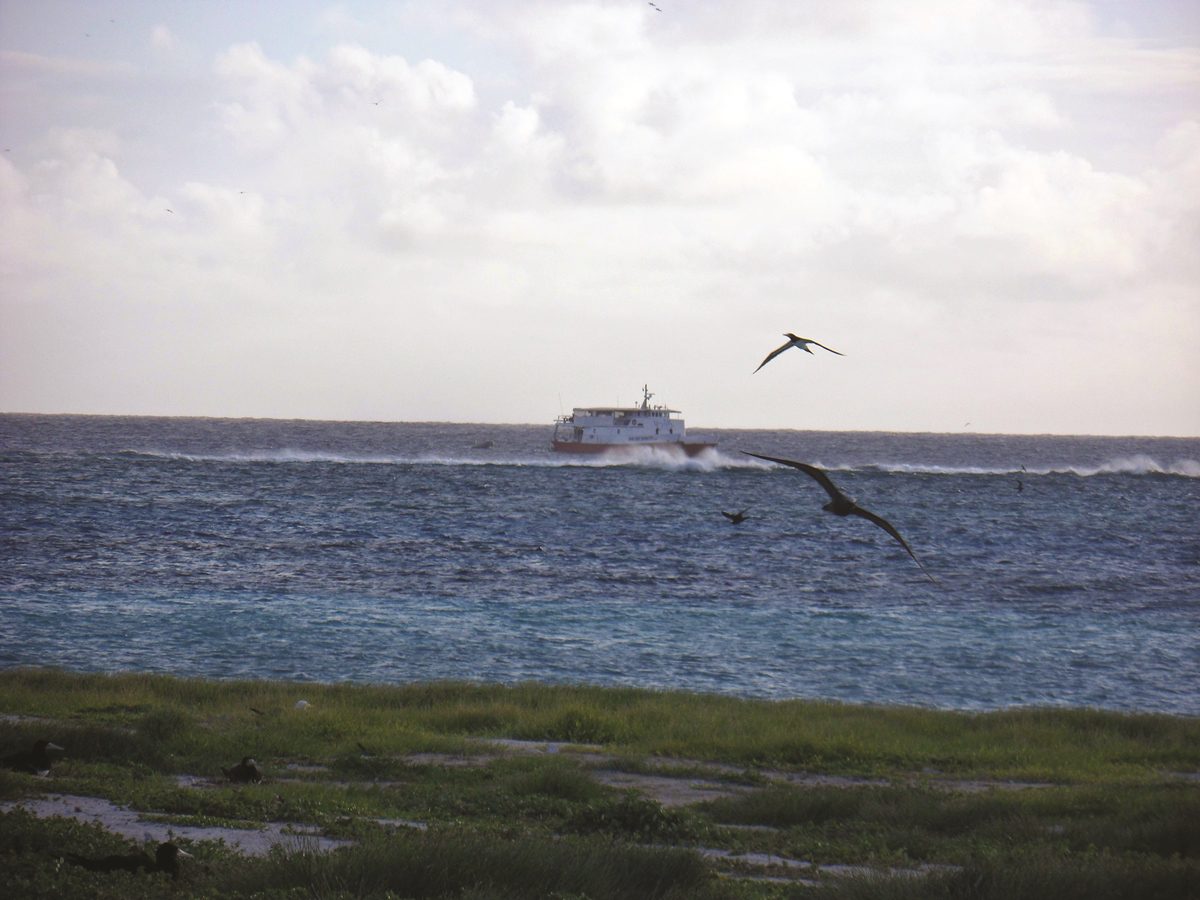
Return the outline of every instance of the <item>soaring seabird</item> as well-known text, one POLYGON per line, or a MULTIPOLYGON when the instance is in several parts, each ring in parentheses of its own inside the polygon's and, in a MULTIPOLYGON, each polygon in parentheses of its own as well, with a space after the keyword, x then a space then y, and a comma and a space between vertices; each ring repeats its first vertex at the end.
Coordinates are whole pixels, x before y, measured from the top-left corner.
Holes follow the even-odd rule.
POLYGON ((223 774, 232 781, 242 783, 261 783, 263 779, 262 773, 258 768, 254 759, 250 757, 243 757, 240 763, 228 769, 222 767, 223 774))
POLYGON ((148 872, 162 871, 176 877, 179 873, 179 857, 191 858, 191 854, 186 852, 171 842, 164 842, 157 847, 154 860, 145 852, 126 854, 114 854, 100 858, 90 858, 71 853, 63 854, 67 861, 93 871, 108 872, 121 871, 136 872, 143 869, 148 872))
POLYGON ((845 355, 822 344, 817 341, 805 338, 799 337, 791 333, 785 333, 785 337, 789 339, 787 343, 774 350, 769 354, 766 357, 755 371, 756 372, 777 356, 789 348, 796 347, 811 354, 813 352, 808 349, 808 345, 813 344, 837 355, 845 355))
POLYGON ((37 740, 31 750, 15 752, 4 757, 0 762, 3 767, 15 771, 44 776, 49 774, 51 763, 49 751, 61 751, 65 748, 46 740, 37 740))
POLYGON ((731 512, 722 511, 722 515, 728 519, 732 524, 739 524, 746 519, 746 515, 745 515, 749 508, 747 508, 735 513, 731 512))
MULTIPOLYGON (((866 519, 884 530, 903 546, 906 551, 924 572, 924 567, 901 535, 887 520, 859 506, 836 487, 824 471, 814 466, 796 461, 757 454, 744 451, 747 455, 799 469, 809 475, 821 485, 830 497, 830 502, 822 506, 824 510, 839 516, 853 515, 866 519)), ((934 579, 926 572, 927 578, 934 579)))

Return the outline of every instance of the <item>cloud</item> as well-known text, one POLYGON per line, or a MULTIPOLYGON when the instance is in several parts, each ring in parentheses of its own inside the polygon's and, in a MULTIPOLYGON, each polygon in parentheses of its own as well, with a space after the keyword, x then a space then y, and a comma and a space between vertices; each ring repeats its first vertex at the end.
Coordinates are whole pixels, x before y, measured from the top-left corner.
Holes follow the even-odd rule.
MULTIPOLYGON (((604 397, 619 383, 661 379, 663 391, 710 423, 845 427, 958 427, 974 383, 1013 430, 1044 430, 1084 392, 1056 388, 1034 412, 1025 402, 1062 366, 1082 385, 1114 375, 1091 349, 1113 322, 1151 342, 1197 332, 1195 243, 1200 236, 1200 127, 1185 96, 1200 85, 1197 48, 1108 34, 1090 4, 931 0, 919 10, 878 0, 813 6, 763 0, 738 7, 706 2, 659 14, 636 3, 524 2, 405 6, 405 47, 429 46, 428 54, 402 55, 336 7, 324 23, 341 41, 302 55, 277 34, 227 43, 182 86, 151 70, 137 104, 113 87, 91 129, 74 111, 83 94, 57 76, 27 82, 60 107, 27 156, 0 169, 4 271, 17 273, 4 307, 25 309, 0 349, 57 338, 77 350, 100 327, 127 362, 110 399, 167 356, 179 360, 179 396, 208 413, 538 420, 548 381, 556 394, 604 397), (853 338, 839 393, 796 411, 781 371, 756 380, 753 400, 723 366, 743 357, 753 366, 786 329, 806 329, 837 347, 853 338), (1011 330, 1037 334, 1038 364, 1006 362, 1011 330), (882 373, 907 343, 921 347, 922 372, 882 373), (204 387, 201 338, 229 373, 204 387), (168 135, 157 94, 189 104, 168 135), (438 371, 438 390, 399 397, 394 386, 425 380, 438 371), (35 317, 31 297, 57 313, 35 317), (976 376, 981 359, 1000 367, 976 376)), ((1128 399, 1157 391, 1157 421, 1199 422, 1171 409, 1200 378, 1173 346, 1130 369, 1128 399)), ((80 72, 66 56, 0 59, 26 72, 80 72)), ((1111 407, 1093 406, 1090 430, 1105 430, 1111 407)))
POLYGON ((122 61, 109 61, 8 50, 1 50, 0 55, 0 73, 11 90, 13 85, 54 78, 88 78, 101 79, 124 78, 136 74, 138 70, 133 64, 122 61))
POLYGON ((180 48, 180 41, 165 24, 156 24, 151 30, 149 39, 151 47, 157 54, 168 55, 180 48))

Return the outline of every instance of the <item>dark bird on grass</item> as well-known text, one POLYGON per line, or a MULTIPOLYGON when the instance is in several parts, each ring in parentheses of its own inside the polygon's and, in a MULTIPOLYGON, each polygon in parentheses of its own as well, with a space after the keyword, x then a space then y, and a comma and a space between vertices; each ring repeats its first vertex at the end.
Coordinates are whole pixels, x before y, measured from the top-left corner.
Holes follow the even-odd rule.
POLYGON ((250 757, 243 757, 240 763, 230 768, 222 768, 222 772, 229 780, 239 783, 262 783, 263 776, 254 759, 250 757))
POLYGON ((180 870, 179 858, 190 858, 192 855, 170 842, 164 842, 157 847, 154 859, 143 851, 129 854, 114 854, 99 858, 90 858, 71 853, 64 854, 64 860, 92 871, 103 872, 127 871, 135 873, 141 870, 148 872, 163 872, 177 878, 180 870))
POLYGON ((265 712, 253 706, 248 706, 249 710, 253 713, 258 716, 265 716, 265 712))
POLYGON ((728 519, 733 524, 739 524, 747 518, 746 514, 749 508, 736 512, 730 512, 722 511, 722 515, 728 519))
POLYGON ((785 337, 789 339, 787 343, 774 350, 763 360, 755 371, 756 372, 781 353, 793 347, 797 347, 802 350, 811 354, 813 352, 808 349, 808 345, 813 344, 837 355, 845 355, 818 342, 810 339, 799 337, 791 333, 785 333, 785 337))
MULTIPOLYGON (((886 519, 859 506, 836 487, 824 471, 814 466, 796 461, 757 454, 744 451, 747 455, 795 468, 806 473, 820 484, 830 497, 830 502, 822 506, 824 510, 839 516, 855 515, 873 523, 884 530, 900 544, 925 573, 924 567, 899 532, 886 519)), ((926 572, 927 578, 934 579, 926 572)))
POLYGON ((14 752, 0 759, 0 765, 8 769, 29 774, 44 776, 49 774, 51 766, 51 758, 48 751, 63 751, 63 747, 46 740, 37 740, 30 750, 14 752))

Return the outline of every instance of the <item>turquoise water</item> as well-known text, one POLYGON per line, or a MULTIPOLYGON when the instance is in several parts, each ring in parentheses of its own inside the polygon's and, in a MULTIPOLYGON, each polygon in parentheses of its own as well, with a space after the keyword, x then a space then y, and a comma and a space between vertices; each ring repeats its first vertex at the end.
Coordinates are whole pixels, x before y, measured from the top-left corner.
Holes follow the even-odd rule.
POLYGON ((137 670, 208 676, 399 682, 450 678, 619 684, 765 697, 803 697, 976 709, 1041 704, 1200 713, 1200 440, 693 430, 692 438, 719 440, 719 450, 684 463, 647 452, 630 460, 578 460, 549 452, 549 427, 297 422, 0 415, 0 666, 51 665, 87 671, 137 670), (931 581, 891 538, 866 520, 826 515, 820 486, 799 471, 760 464, 742 449, 824 466, 841 488, 897 527, 937 582, 931 581), (749 519, 735 527, 719 513, 748 507, 749 519))

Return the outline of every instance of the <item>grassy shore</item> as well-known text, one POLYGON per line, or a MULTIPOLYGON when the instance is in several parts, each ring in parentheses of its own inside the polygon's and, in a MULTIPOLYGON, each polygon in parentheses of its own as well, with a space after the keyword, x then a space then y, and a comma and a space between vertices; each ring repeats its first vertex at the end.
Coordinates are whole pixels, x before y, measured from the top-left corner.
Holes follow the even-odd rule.
POLYGON ((131 674, 105 676, 25 669, 0 672, 0 749, 10 753, 44 737, 66 748, 49 778, 0 773, 0 801, 21 801, 47 793, 109 798, 181 831, 200 824, 253 830, 268 822, 307 823, 347 845, 318 854, 301 840, 263 857, 245 857, 219 841, 177 841, 193 854, 177 882, 163 876, 94 873, 62 862, 63 853, 127 852, 132 843, 88 822, 35 817, 17 807, 0 814, 0 895, 18 897, 159 897, 625 898, 942 897, 949 898, 1200 897, 1200 720, 1179 717, 1045 709, 973 714, 795 701, 769 702, 670 692, 528 684, 500 686, 451 683, 381 686, 212 681, 131 674), (268 776, 262 785, 224 783, 220 769, 249 754, 268 776))

